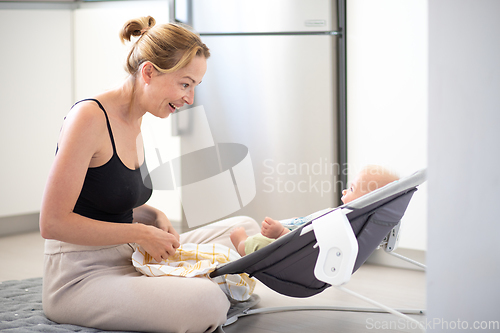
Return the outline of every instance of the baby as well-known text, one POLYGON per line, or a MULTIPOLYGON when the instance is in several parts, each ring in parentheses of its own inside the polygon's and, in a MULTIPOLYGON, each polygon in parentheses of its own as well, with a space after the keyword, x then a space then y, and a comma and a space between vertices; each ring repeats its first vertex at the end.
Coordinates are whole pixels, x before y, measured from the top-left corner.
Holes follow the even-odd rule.
MULTIPOLYGON (((330 208, 317 212, 305 217, 284 220, 278 221, 268 217, 262 222, 261 233, 252 236, 248 236, 243 228, 237 228, 232 231, 230 237, 233 244, 241 256, 252 253, 265 246, 273 242, 280 237, 330 210, 330 208)), ((343 190, 341 199, 344 204, 348 203, 372 191, 399 179, 395 174, 383 167, 375 165, 369 165, 362 169, 348 189, 343 190)))

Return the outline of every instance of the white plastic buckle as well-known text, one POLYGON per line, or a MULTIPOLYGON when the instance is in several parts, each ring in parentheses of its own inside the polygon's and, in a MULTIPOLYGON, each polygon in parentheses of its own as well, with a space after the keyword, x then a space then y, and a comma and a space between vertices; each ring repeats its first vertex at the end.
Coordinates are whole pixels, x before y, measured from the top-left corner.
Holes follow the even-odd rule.
POLYGON ((358 252, 358 243, 350 224, 346 216, 344 209, 338 209, 313 221, 312 223, 317 243, 315 247, 319 246, 319 253, 314 271, 316 278, 321 281, 337 286, 342 285, 350 280, 358 252))

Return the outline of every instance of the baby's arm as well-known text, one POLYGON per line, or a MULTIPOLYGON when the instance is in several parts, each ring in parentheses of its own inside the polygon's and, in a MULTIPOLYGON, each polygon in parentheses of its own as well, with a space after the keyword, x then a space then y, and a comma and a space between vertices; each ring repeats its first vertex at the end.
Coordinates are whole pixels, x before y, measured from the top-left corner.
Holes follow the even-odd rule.
POLYGON ((261 233, 266 237, 274 239, 277 239, 282 236, 288 233, 290 231, 286 228, 278 221, 268 217, 267 216, 263 222, 262 221, 261 233))

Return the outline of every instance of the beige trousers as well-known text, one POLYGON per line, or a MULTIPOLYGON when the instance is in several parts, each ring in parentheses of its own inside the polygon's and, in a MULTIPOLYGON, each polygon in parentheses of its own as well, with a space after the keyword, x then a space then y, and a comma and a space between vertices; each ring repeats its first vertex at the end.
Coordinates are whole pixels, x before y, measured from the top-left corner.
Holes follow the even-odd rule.
MULTIPOLYGON (((224 323, 230 303, 216 283, 204 278, 160 277, 147 277, 136 271, 131 262, 133 247, 129 244, 110 246, 81 246, 48 239, 45 245, 45 260, 43 286, 43 308, 47 317, 55 322, 72 324, 107 330, 116 330, 150 332, 211 332, 224 323)), ((258 233, 261 229, 253 219, 246 217, 235 217, 220 221, 181 235, 181 243, 219 243, 234 249, 229 238, 230 231, 234 228, 241 226, 245 228, 248 234, 258 233)))

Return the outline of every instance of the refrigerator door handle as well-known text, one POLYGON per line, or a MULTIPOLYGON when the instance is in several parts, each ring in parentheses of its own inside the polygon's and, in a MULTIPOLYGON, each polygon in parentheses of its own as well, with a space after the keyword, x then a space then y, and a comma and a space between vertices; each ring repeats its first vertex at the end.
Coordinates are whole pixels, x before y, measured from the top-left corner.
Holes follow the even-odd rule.
POLYGON ((175 23, 179 22, 187 25, 192 26, 192 0, 170 0, 170 22, 175 23))

